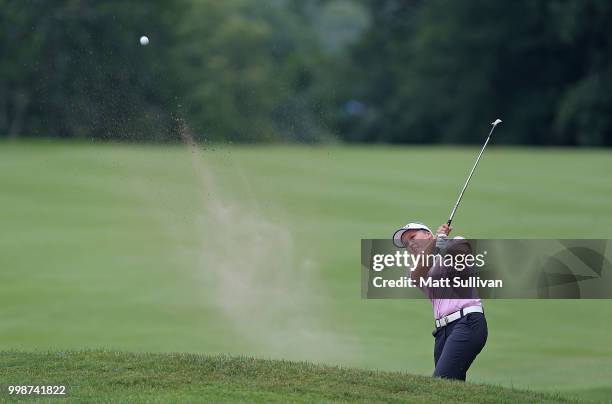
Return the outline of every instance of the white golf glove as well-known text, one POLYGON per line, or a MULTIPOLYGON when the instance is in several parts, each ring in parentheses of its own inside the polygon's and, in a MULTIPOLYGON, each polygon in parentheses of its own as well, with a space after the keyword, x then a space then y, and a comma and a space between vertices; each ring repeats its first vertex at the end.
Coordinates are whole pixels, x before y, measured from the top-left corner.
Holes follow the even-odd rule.
POLYGON ((436 240, 436 250, 438 254, 445 255, 447 251, 448 241, 447 235, 445 234, 438 234, 436 240))

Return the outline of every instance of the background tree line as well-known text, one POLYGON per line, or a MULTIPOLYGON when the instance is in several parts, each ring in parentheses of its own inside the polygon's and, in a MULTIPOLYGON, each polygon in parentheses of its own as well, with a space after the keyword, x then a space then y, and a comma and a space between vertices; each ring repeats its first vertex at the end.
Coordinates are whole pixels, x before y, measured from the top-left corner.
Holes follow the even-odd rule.
POLYGON ((0 136, 58 137, 121 140, 174 141, 182 121, 199 140, 243 142, 272 141, 318 142, 339 140, 364 142, 421 143, 479 143, 490 120, 501 116, 505 126, 497 141, 514 144, 611 146, 612 135, 612 3, 605 0, 517 0, 510 3, 501 1, 399 0, 191 0, 134 2, 82 0, 78 1, 0 0, 0 136), (141 34, 149 35, 152 44, 143 48, 137 41, 141 34))

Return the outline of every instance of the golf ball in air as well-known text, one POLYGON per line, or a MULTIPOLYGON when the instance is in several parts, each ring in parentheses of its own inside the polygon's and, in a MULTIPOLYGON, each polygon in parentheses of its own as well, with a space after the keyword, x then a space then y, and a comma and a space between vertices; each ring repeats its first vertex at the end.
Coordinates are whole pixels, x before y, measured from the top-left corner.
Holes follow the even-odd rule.
POLYGON ((140 44, 144 46, 149 44, 149 38, 146 36, 141 36, 140 39, 140 44))

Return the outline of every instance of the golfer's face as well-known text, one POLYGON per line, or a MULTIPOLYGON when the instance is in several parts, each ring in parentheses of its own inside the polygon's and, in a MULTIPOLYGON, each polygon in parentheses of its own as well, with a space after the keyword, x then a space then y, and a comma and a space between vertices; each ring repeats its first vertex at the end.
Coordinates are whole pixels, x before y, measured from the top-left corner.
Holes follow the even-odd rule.
POLYGON ((424 241, 433 239, 433 235, 429 232, 425 230, 410 230, 403 233, 402 238, 402 242, 406 247, 414 252, 422 250, 426 244, 424 241))

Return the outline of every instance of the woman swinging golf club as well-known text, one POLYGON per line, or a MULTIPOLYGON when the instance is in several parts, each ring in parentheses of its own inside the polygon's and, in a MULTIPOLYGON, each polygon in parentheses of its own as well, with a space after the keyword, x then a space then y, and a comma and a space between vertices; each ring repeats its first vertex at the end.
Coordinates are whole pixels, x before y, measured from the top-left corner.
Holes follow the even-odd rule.
MULTIPOLYGON (((481 302, 477 295, 475 290, 461 291, 458 296, 456 289, 444 288, 435 290, 427 288, 420 288, 432 301, 436 327, 433 333, 435 339, 434 356, 435 368, 433 376, 437 377, 461 380, 465 381, 467 371, 474 360, 483 348, 486 342, 488 333, 487 324, 481 302)), ((445 250, 443 255, 449 254, 453 255, 470 253, 471 249, 467 240, 460 238, 449 240, 444 239, 452 229, 448 224, 441 225, 438 229, 438 242, 429 228, 422 223, 410 223, 394 233, 393 239, 396 246, 405 247, 410 250, 412 254, 434 254, 436 248, 445 250)), ((456 268, 445 266, 443 260, 434 260, 434 264, 430 267, 426 267, 424 259, 421 264, 411 271, 411 277, 420 285, 420 278, 429 277, 436 279, 453 277, 456 268)), ((468 273, 466 267, 461 273, 468 273)))
MULTIPOLYGON (((484 347, 489 333, 481 302, 475 289, 469 288, 458 291, 449 287, 443 288, 420 287, 432 302, 436 328, 432 334, 435 338, 434 355, 435 368, 433 376, 465 381, 468 370, 474 360, 484 347)), ((439 227, 435 237, 429 228, 421 223, 410 223, 395 232, 393 241, 397 248, 409 248, 414 255, 424 254, 426 256, 434 254, 455 256, 472 252, 468 241, 458 237, 448 241, 447 237, 451 231, 451 223, 465 191, 496 126, 503 121, 497 119, 491 123, 492 127, 460 193, 447 222, 439 227)), ((446 260, 435 260, 431 265, 423 259, 416 268, 412 268, 410 276, 421 286, 421 278, 431 278, 436 279, 449 278, 458 273, 468 275, 472 268, 460 270, 448 264, 446 260)))

